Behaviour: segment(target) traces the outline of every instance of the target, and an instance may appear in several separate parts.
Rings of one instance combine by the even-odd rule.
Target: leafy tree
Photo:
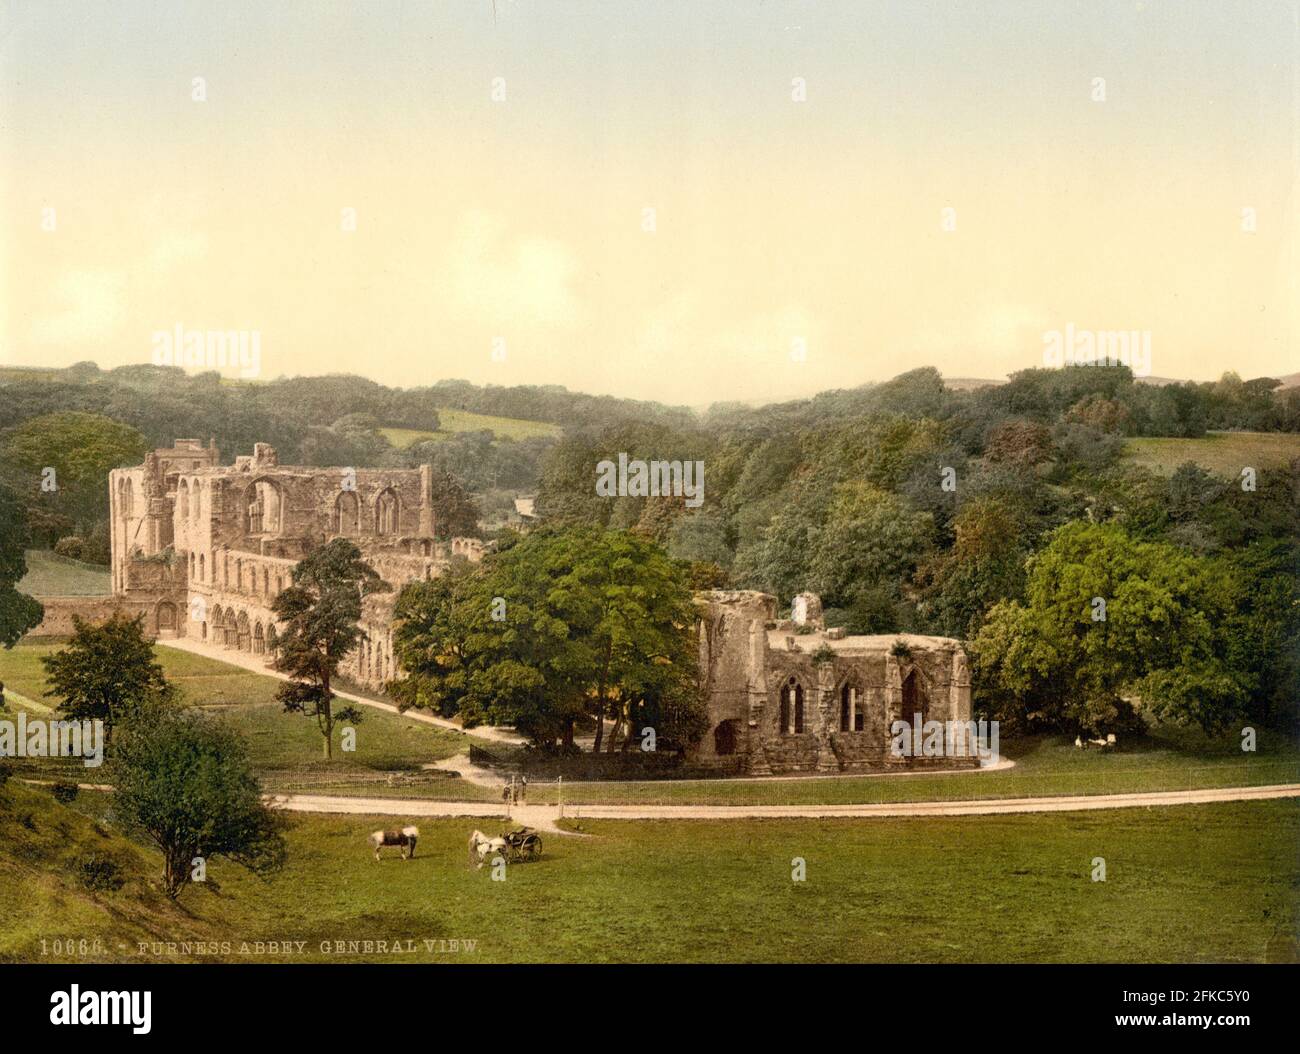
[[[853,482],[838,487],[828,512],[825,524],[815,536],[808,567],[810,587],[821,594],[824,601],[834,604],[850,603],[864,590],[906,577],[929,546],[932,521],[930,514],[915,511],[894,495],[862,482]]]
[[[507,538],[500,551],[459,575],[407,586],[398,598],[394,649],[407,677],[392,686],[402,705],[430,707],[446,716],[459,715],[467,727],[482,723],[512,724],[541,746],[559,740],[571,747],[575,722],[585,711],[597,720],[599,745],[607,715],[630,732],[638,722],[654,724],[660,745],[680,747],[701,733],[702,705],[695,688],[692,632],[695,616],[686,568],[668,558],[656,544],[631,532],[588,528],[538,529],[519,539]]]
[[[39,624],[43,617],[43,607],[38,601],[14,588],[27,574],[25,549],[29,540],[25,512],[19,498],[10,488],[0,482],[0,644],[9,649],[29,630]]]
[[[24,491],[32,496],[28,502],[47,516],[63,517],[67,522],[83,525],[86,530],[107,514],[108,492],[106,480],[110,469],[140,462],[148,447],[142,434],[133,427],[101,415],[76,411],[63,411],[31,418],[5,432],[0,444],[0,459],[23,474]],[[52,468],[55,491],[42,491],[43,473]]]
[[[994,607],[973,643],[982,701],[1003,717],[1070,730],[1105,731],[1134,724],[1134,700],[1154,718],[1216,731],[1243,707],[1253,683],[1232,640],[1235,614],[1242,601],[1243,585],[1224,563],[1191,556],[1168,544],[1138,542],[1118,526],[1075,522],[1059,529],[1030,565],[1024,603],[1005,600]]]
[[[65,717],[76,720],[97,719],[104,722],[107,735],[135,706],[173,698],[176,690],[165,678],[162,668],[155,658],[152,641],[143,632],[143,616],[130,617],[119,611],[100,623],[89,623],[73,615],[74,633],[67,646],[52,655],[42,657],[49,693],[62,700],[61,709]]]
[[[467,493],[461,481],[451,472],[435,470],[432,475],[432,503],[434,511],[435,537],[447,541],[453,537],[477,536],[478,532],[479,506]]]
[[[262,875],[282,867],[285,858],[284,819],[265,805],[245,745],[233,730],[197,711],[157,706],[141,708],[124,724],[115,748],[113,810],[127,829],[147,837],[164,856],[163,889],[174,900],[191,878],[196,861],[224,857]]]
[[[999,600],[1019,597],[1024,583],[1023,567],[1027,552],[1020,525],[1011,509],[997,498],[981,497],[962,505],[954,524],[955,538],[951,549],[937,555],[924,571],[926,606],[939,632],[963,637],[974,632],[984,612]]]
[[[331,684],[342,661],[355,647],[361,635],[362,596],[389,588],[362,558],[359,548],[347,539],[337,538],[311,552],[293,568],[292,584],[278,594],[272,609],[282,627],[276,641],[275,668],[291,677],[276,692],[287,713],[300,713],[315,719],[323,737],[325,759],[332,758],[332,734],[338,721],[359,723],[362,715],[355,707],[334,708]]]

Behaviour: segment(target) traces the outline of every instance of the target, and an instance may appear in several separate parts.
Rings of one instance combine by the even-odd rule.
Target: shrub
[[[836,652],[829,644],[823,643],[812,654],[812,662],[817,665],[833,662],[836,656]]]
[[[50,789],[51,793],[56,800],[64,804],[69,804],[79,796],[79,787],[75,782],[64,780],[54,782]]]
[[[6,760],[0,759],[0,787],[4,786],[12,776],[14,772],[13,764]]]
[[[59,539],[54,545],[54,552],[58,555],[76,560],[82,560],[86,542],[79,536],[71,535]]]
[[[84,888],[93,892],[114,891],[121,888],[125,882],[120,865],[113,858],[93,852],[77,866],[77,879]]]

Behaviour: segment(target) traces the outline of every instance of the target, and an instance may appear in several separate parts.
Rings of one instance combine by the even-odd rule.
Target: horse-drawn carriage
[[[542,840],[533,828],[525,826],[508,832],[496,838],[490,838],[481,831],[476,830],[471,833],[468,844],[470,863],[476,862],[479,868],[499,857],[505,864],[541,858]]]
[[[540,857],[542,850],[542,840],[533,828],[524,826],[504,834],[509,862],[528,860],[534,860]]]

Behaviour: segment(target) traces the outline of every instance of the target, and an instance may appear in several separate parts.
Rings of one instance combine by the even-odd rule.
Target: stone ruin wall
[[[877,771],[896,768],[965,767],[977,764],[974,758],[895,758],[889,750],[891,722],[905,718],[904,703],[920,708],[923,721],[968,721],[971,716],[969,677],[965,654],[958,640],[914,635],[850,637],[822,625],[820,600],[808,593],[800,596],[792,607],[796,620],[775,620],[775,597],[748,591],[714,591],[698,595],[701,689],[708,706],[710,730],[691,755],[694,764],[754,774]],[[908,654],[892,654],[901,641]],[[856,690],[846,701],[844,688]]]

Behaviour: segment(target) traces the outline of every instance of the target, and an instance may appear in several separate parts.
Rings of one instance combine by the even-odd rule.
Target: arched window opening
[[[376,533],[380,535],[392,535],[398,533],[400,517],[400,504],[398,496],[394,490],[388,488],[380,493],[376,500],[375,515]]]
[[[846,684],[841,691],[840,720],[840,731],[863,731],[865,727],[865,705],[861,690],[856,685]]]
[[[780,726],[782,734],[801,734],[804,730],[804,690],[795,677],[791,676],[781,690],[780,699]]]
[[[333,521],[332,525],[335,533],[343,535],[354,535],[360,533],[360,501],[355,491],[340,491],[335,501]]]

